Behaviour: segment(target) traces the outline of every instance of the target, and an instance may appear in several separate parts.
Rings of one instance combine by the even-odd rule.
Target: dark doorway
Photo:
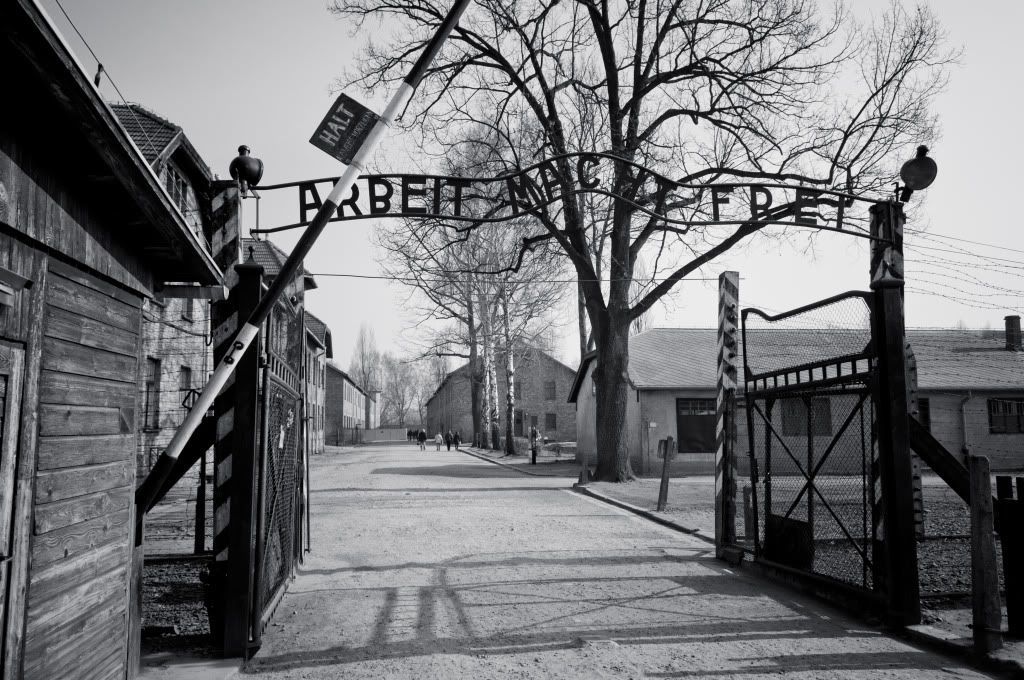
[[[677,431],[678,453],[703,453],[715,451],[715,424],[716,404],[714,399],[696,399],[678,398],[676,402]]]

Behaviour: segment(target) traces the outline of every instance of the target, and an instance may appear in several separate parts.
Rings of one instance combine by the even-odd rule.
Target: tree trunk
[[[471,440],[475,446],[479,442],[482,431],[481,404],[482,370],[479,350],[477,329],[472,295],[468,290],[466,295],[467,305],[467,322],[470,358],[469,362],[471,407],[471,413],[473,432]]]
[[[601,481],[623,482],[633,478],[628,452],[626,415],[629,392],[628,364],[629,320],[628,315],[609,315],[599,344],[600,350],[597,356],[593,375],[596,391],[596,437],[598,463],[594,478]]]
[[[502,309],[503,336],[505,347],[505,374],[507,387],[506,400],[505,455],[516,455],[516,448],[514,438],[514,425],[515,393],[514,378],[515,374],[514,351],[510,327],[508,291],[507,282],[503,288],[501,301]]]
[[[577,306],[580,355],[581,363],[583,358],[589,350],[588,345],[588,338],[586,318],[586,308],[585,297],[582,285],[577,281]]]
[[[484,293],[480,293],[478,297],[480,301],[479,312],[481,319],[481,328],[483,351],[483,423],[484,427],[481,447],[497,449],[498,444],[494,435],[497,406],[497,397],[496,374],[494,364],[494,351],[493,326],[488,301]]]

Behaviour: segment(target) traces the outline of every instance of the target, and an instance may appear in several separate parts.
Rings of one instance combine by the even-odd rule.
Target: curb
[[[928,625],[916,625],[889,632],[896,637],[902,637],[922,646],[961,660],[979,671],[998,674],[1003,677],[1018,679],[1024,679],[1024,664],[1015,660],[976,653],[971,645],[956,641],[943,631]]]
[[[585,487],[574,483],[572,491],[587,496],[622,509],[681,533],[687,534],[714,545],[714,539],[702,534],[697,530],[686,527],[670,519],[658,515],[653,512],[626,502],[618,500]]]
[[[457,447],[458,451],[471,456],[520,473],[532,476],[547,477],[562,477],[562,475],[525,470],[520,467],[499,461],[493,458],[468,450],[467,448]]]

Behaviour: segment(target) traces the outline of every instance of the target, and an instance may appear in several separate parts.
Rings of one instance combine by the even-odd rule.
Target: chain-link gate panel
[[[756,558],[870,591],[878,587],[873,571],[876,538],[880,535],[877,452],[872,394],[875,366],[869,299],[865,293],[848,293],[772,317],[756,309],[743,309],[743,344],[748,434],[750,448]]]
[[[295,500],[297,496],[298,413],[299,403],[297,396],[289,389],[275,380],[270,380],[267,392],[267,441],[262,484],[264,495],[262,502],[262,549],[260,557],[260,610],[266,607],[276,592],[290,575],[295,551]]]
[[[284,301],[278,303],[272,314],[268,335],[268,352],[267,377],[262,398],[265,423],[259,486],[260,533],[258,547],[257,611],[261,619],[266,620],[277,595],[292,574],[301,540],[300,529],[299,484],[301,471],[299,382],[302,339],[301,310]]]

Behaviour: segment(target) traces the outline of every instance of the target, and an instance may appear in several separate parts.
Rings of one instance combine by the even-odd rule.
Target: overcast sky
[[[325,0],[238,0],[155,2],[147,0],[60,0],[126,100],[139,103],[180,125],[214,172],[224,177],[239,144],[246,144],[265,162],[264,184],[338,175],[342,166],[306,141],[333,101],[330,85],[351,63],[366,33],[352,38],[348,27],[327,13]],[[1021,313],[1024,264],[1024,225],[1016,212],[1024,180],[1024,139],[1017,128],[1024,102],[1020,86],[1020,29],[1024,24],[1024,4],[1018,0],[992,0],[983,6],[958,0],[933,0],[930,4],[948,31],[950,45],[965,48],[961,65],[952,69],[950,86],[937,102],[943,134],[931,151],[940,168],[937,181],[925,195],[915,195],[908,210],[908,228],[927,229],[931,237],[907,232],[907,326],[950,327],[962,322],[971,327],[1002,327],[1004,315]],[[407,289],[388,281],[331,277],[326,274],[380,275],[370,221],[331,224],[305,264],[318,278],[319,288],[307,298],[308,308],[332,327],[336,362],[347,367],[360,322],[369,321],[382,348],[398,352],[416,337]],[[824,234],[810,253],[784,244],[756,252],[749,249],[713,263],[704,274],[712,278],[727,267],[741,272],[740,304],[781,311],[845,290],[867,288],[867,241]],[[717,319],[714,282],[686,282],[672,302],[655,310],[653,322],[657,326],[712,327]],[[53,0],[40,1],[89,74],[95,72],[96,62]],[[262,226],[296,222],[297,204],[291,194],[284,200],[263,200]],[[577,361],[573,319],[564,328],[561,358],[574,366]],[[883,8],[882,0],[856,0],[857,13]],[[100,90],[110,102],[121,99],[105,78]],[[379,111],[388,92],[365,104]],[[402,151],[401,139],[391,139],[389,152]],[[273,239],[288,250],[295,236]],[[246,202],[247,223],[254,217],[253,201]],[[947,260],[938,265],[925,261],[936,256]],[[893,166],[914,155],[912,147]],[[946,239],[942,235],[988,244]]]

